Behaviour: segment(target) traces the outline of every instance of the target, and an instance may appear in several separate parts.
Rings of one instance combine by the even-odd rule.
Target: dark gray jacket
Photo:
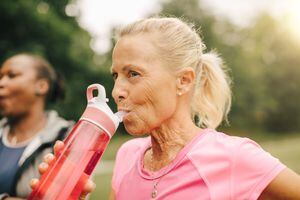
[[[24,198],[28,196],[31,190],[29,183],[32,178],[39,178],[38,166],[43,160],[43,156],[48,153],[53,151],[53,147],[56,140],[63,140],[71,128],[74,124],[73,122],[67,121],[63,118],[59,117],[56,111],[47,111],[48,119],[46,126],[26,147],[18,163],[19,167],[14,179],[14,186],[13,190],[14,192],[13,196]],[[4,128],[8,126],[6,123],[6,119],[0,120],[0,138]]]

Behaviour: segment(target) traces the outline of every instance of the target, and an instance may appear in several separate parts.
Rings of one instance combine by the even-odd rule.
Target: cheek
[[[34,102],[36,98],[33,88],[27,85],[27,87],[21,86],[23,87],[19,86],[14,88],[11,88],[9,98],[7,98],[6,107],[7,111],[16,114],[26,112],[26,110],[28,110]]]
[[[35,92],[33,87],[21,87],[23,88],[19,87],[21,88],[16,89],[14,95],[13,93],[14,101],[15,101],[19,103],[24,105],[25,104],[29,105],[35,101],[33,100],[37,98],[36,97]],[[20,102],[24,102],[25,103],[20,103]]]
[[[153,101],[152,95],[152,91],[147,87],[144,84],[143,87],[136,87],[132,89],[130,94],[129,101],[128,101],[131,107],[131,112],[129,113],[127,117],[125,117],[123,121],[126,131],[132,135],[140,135],[149,132],[152,126],[152,122],[154,117],[154,111],[155,105]]]
[[[124,120],[124,125],[128,132],[132,134],[140,132],[141,133],[146,133],[155,128],[159,126],[162,122],[170,117],[175,112],[176,106],[176,98],[174,90],[174,86],[166,84],[163,86],[159,84],[159,85],[154,84],[147,81],[142,87],[133,89],[130,97],[134,112],[128,116],[128,120]]]

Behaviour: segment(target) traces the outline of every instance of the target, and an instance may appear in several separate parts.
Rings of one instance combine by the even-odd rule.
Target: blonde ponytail
[[[192,105],[192,114],[194,119],[198,126],[205,128],[216,128],[225,118],[227,121],[227,115],[230,109],[231,103],[231,99],[230,80],[224,69],[223,61],[216,53],[212,52],[201,55],[198,72],[195,90]]]

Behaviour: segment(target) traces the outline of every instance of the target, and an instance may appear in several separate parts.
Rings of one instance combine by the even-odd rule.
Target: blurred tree
[[[299,53],[300,47],[296,41],[289,37],[291,33],[273,18],[263,12],[257,19],[252,27],[248,27],[239,32],[243,39],[234,47],[242,50],[235,60],[237,63],[232,65],[235,72],[235,80],[246,79],[248,84],[235,84],[236,89],[235,94],[240,99],[236,103],[237,114],[236,117],[244,117],[248,112],[249,120],[248,126],[254,126],[265,129],[272,132],[298,131],[300,127],[300,107],[298,102],[300,101],[300,94],[298,87],[300,84],[300,60]]]
[[[277,132],[288,131],[297,131],[300,127],[300,94],[299,90],[300,82],[300,56],[299,58],[300,47],[299,43],[291,36],[291,32],[282,24],[267,16],[263,15],[257,21],[253,31],[257,34],[251,34],[256,40],[261,38],[260,50],[261,55],[259,60],[263,63],[264,74],[263,77],[265,80],[267,91],[266,89],[266,94],[270,99],[271,107],[266,108],[265,126],[268,130]]]

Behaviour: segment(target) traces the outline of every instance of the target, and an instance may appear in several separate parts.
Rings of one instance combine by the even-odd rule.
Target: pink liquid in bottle
[[[86,182],[100,159],[110,140],[111,135],[115,132],[118,124],[116,116],[113,116],[105,101],[105,95],[104,98],[105,106],[103,103],[103,97],[95,100],[91,94],[93,89],[98,88],[98,95],[105,93],[104,88],[101,86],[95,84],[88,87],[88,97],[89,103],[83,115],[64,142],[65,144],[64,149],[59,154],[56,159],[49,167],[46,173],[41,177],[39,185],[34,189],[28,198],[30,200],[77,200],[79,197]],[[96,106],[101,103],[101,105]]]

